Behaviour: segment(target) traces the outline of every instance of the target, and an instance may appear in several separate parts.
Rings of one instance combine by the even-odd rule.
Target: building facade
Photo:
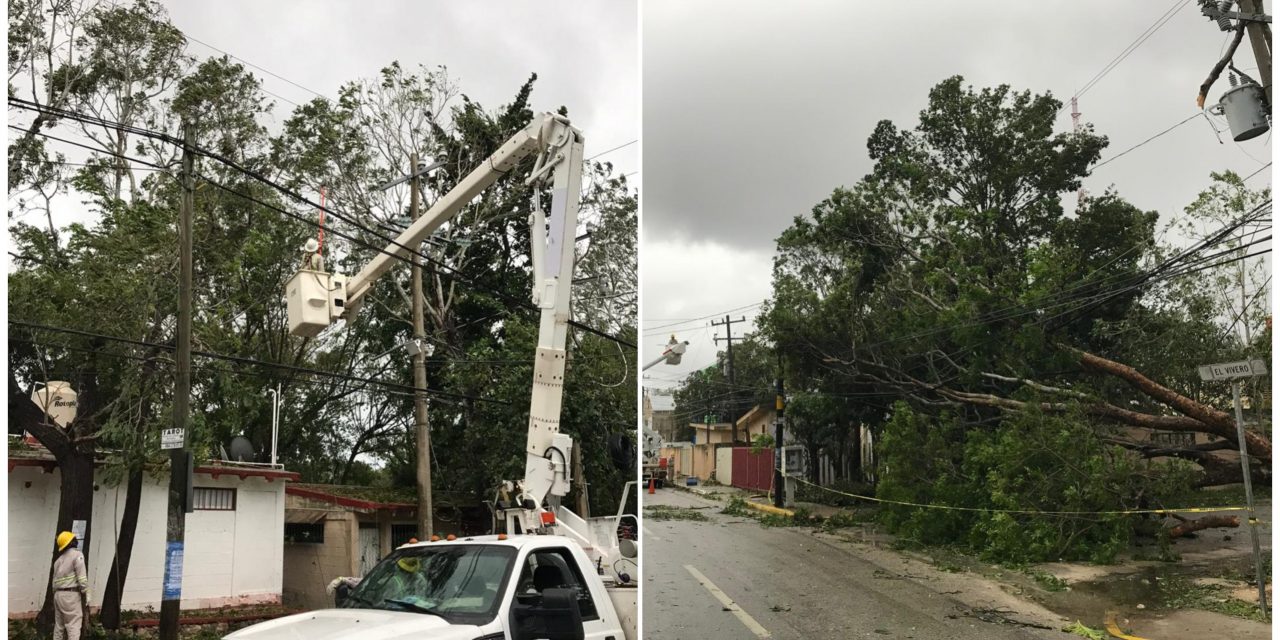
[[[192,609],[281,603],[285,485],[299,477],[295,473],[271,469],[210,465],[197,468],[194,475],[194,511],[186,516],[182,585],[182,609]],[[49,575],[59,507],[60,472],[50,456],[15,457],[10,450],[8,480],[8,614],[15,618],[35,616],[42,606]],[[129,573],[122,594],[122,609],[130,610],[160,609],[165,558],[167,508],[167,477],[145,478]],[[102,605],[125,504],[125,486],[106,484],[99,469],[96,475],[89,551],[87,561],[93,608]]]

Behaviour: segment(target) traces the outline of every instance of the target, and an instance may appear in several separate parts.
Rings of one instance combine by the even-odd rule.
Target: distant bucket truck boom
[[[647,370],[663,362],[670,365],[678,365],[681,361],[682,355],[686,352],[688,341],[680,342],[672,335],[664,350],[660,356],[645,365],[642,370]]]

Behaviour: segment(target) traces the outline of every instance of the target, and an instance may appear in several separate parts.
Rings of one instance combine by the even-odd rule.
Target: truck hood
[[[422,613],[361,609],[327,609],[292,615],[251,626],[225,636],[225,640],[406,640],[410,638],[428,640],[472,640],[481,635],[480,627],[469,625],[451,625],[440,617]]]

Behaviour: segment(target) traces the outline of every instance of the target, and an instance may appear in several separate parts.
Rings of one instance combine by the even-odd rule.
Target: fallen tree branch
[[[1207,528],[1235,528],[1240,526],[1240,518],[1236,516],[1214,515],[1199,518],[1195,520],[1187,520],[1180,524],[1166,530],[1166,534],[1170,539],[1184,536]]]
[[[1131,366],[1120,363],[1064,345],[1069,350],[1076,354],[1084,368],[1123,379],[1140,392],[1167,405],[1179,413],[1202,423],[1201,431],[1222,437],[1233,442],[1237,441],[1236,427],[1232,415],[1199,402],[1157,383],[1143,375]],[[1247,451],[1267,463],[1271,462],[1271,441],[1257,432],[1245,431]]]
[[[1052,393],[1064,395],[1081,399],[1091,400],[1090,396],[1082,392],[1050,386],[1029,379],[1006,376],[988,372],[983,372],[981,375],[988,378],[1006,382],[1014,382],[1023,384],[1034,389],[1048,393]]]

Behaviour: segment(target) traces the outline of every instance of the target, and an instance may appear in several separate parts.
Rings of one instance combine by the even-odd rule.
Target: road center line
[[[654,534],[646,527],[642,526],[642,530],[645,536],[654,540],[660,541],[664,539]]]
[[[741,621],[750,631],[760,638],[772,638],[771,634],[753,618],[743,610],[730,598],[704,575],[691,565],[684,565],[694,578]]]

